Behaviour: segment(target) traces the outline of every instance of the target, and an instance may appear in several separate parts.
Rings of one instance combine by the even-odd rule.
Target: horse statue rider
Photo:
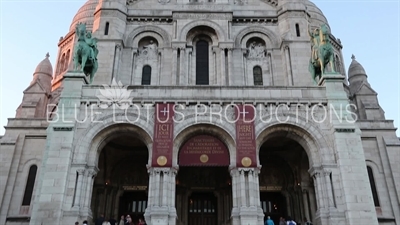
[[[78,41],[75,47],[74,56],[74,70],[78,70],[78,65],[80,65],[80,69],[85,75],[90,77],[90,83],[94,82],[93,81],[94,75],[98,68],[97,56],[98,54],[97,43],[97,39],[92,37],[92,33],[86,30],[86,25],[82,23],[78,23],[76,27],[76,34],[78,38]]]
[[[310,31],[310,27],[308,30],[312,45],[312,52],[309,64],[309,70],[315,83],[317,83],[326,72],[327,65],[329,65],[330,72],[335,73],[334,66],[334,57],[332,44],[329,41],[329,34],[330,34],[328,26],[325,23],[318,28],[314,29],[314,31]]]

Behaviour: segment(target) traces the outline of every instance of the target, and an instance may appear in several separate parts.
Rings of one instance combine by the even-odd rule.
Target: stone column
[[[316,202],[316,197],[315,190],[311,187],[309,187],[307,191],[307,197],[308,195],[311,210],[310,215],[311,213],[310,217],[310,221],[312,219],[313,221],[316,217],[316,213],[317,209]]]
[[[149,194],[148,204],[144,214],[147,224],[152,225],[175,225],[176,221],[175,196],[175,183],[176,169],[172,168],[154,168],[149,168],[149,178],[150,176],[149,189],[154,197],[152,199]]]
[[[226,64],[225,59],[225,55],[224,48],[220,48],[220,71],[221,83],[218,85],[226,85],[227,83],[226,71],[225,64]]]
[[[237,168],[233,168],[235,169],[231,169],[230,172],[232,183],[232,216],[231,214],[232,221],[232,225],[238,225],[240,224],[239,205],[239,201],[240,195],[238,186],[239,184],[239,180],[238,182],[239,177],[239,173]]]
[[[115,47],[115,48],[114,65],[112,77],[118,82],[119,76],[118,78],[119,74],[119,70],[120,58],[122,46],[119,44],[118,43]]]
[[[192,70],[193,64],[192,55],[193,51],[192,48],[188,48],[186,52],[187,52],[187,72],[186,81],[185,81],[187,85],[191,84],[191,80],[193,76]]]
[[[75,195],[73,208],[76,210],[79,210],[81,205],[81,195],[82,189],[83,177],[85,170],[83,169],[78,169],[77,172],[78,173],[76,189],[76,193]]]
[[[308,203],[308,198],[307,191],[308,190],[304,189],[302,191],[303,196],[303,200],[304,214],[306,218],[310,220],[312,219],[310,213]]]
[[[133,49],[132,58],[132,64],[131,73],[130,84],[132,85],[136,84],[134,83],[135,79],[135,73],[136,67],[137,53],[137,49]]]
[[[235,172],[231,172],[232,178],[232,188],[236,187],[237,191],[235,192],[239,193],[239,196],[234,196],[237,201],[237,214],[234,215],[234,211],[235,207],[232,211],[232,225],[234,222],[238,222],[238,224],[248,224],[263,225],[264,214],[260,206],[259,191],[259,186],[253,185],[256,184],[255,179],[259,177],[254,175],[260,172],[258,168],[237,168]],[[237,221],[234,221],[235,217],[237,217]]]
[[[314,180],[315,191],[317,200],[317,211],[320,211],[325,208],[325,198],[322,186],[321,175],[320,171],[315,171],[312,176],[313,176]]]
[[[287,45],[284,49],[286,65],[287,75],[287,82],[288,86],[293,86],[292,68],[291,63],[290,50],[288,46]]]
[[[228,76],[227,78],[228,80],[227,85],[232,84],[233,76],[234,76],[233,71],[233,62],[232,53],[233,49],[231,48],[229,48],[228,51],[228,68],[225,69],[228,70]]]
[[[86,212],[91,216],[92,213],[90,208],[92,196],[93,186],[94,179],[98,171],[98,169],[96,168],[92,168],[87,170],[87,174],[86,179],[87,179],[86,188],[86,197],[85,195],[83,210]]]
[[[179,75],[179,84],[182,85],[186,85],[186,82],[185,82],[187,74],[186,73],[186,52],[186,48],[182,47],[180,49],[180,60],[179,65],[180,63],[179,70],[180,68]]]
[[[332,190],[332,186],[330,178],[331,171],[327,170],[324,170],[323,172],[324,180],[326,185],[327,195],[327,199],[328,207],[331,208],[335,208],[334,201],[333,197],[334,198]]]
[[[268,56],[269,68],[270,66],[269,70],[270,74],[269,72],[270,76],[270,84],[268,85],[273,86],[274,86],[274,75],[273,64],[272,59],[272,55],[270,52],[266,55]]]
[[[171,80],[171,84],[179,84],[179,80],[177,80],[178,75],[177,74],[177,48],[173,48],[172,59],[172,65]]]

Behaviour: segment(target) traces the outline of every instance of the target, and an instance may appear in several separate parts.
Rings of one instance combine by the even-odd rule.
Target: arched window
[[[375,207],[379,207],[380,206],[378,196],[376,187],[373,173],[372,168],[369,166],[367,166],[368,175],[371,187],[373,198],[374,203]]]
[[[66,71],[68,69],[70,54],[70,50],[68,50],[66,55],[65,60],[62,71]]]
[[[36,165],[32,165],[29,170],[28,178],[27,181],[23,198],[22,205],[23,206],[29,206],[31,202],[35,180],[37,171],[37,167]]]
[[[59,72],[60,73],[62,73],[64,71],[65,57],[65,52],[62,56],[60,62],[59,60],[58,68],[60,69]]]
[[[336,55],[335,58],[335,62],[336,72],[342,73],[341,72],[341,68],[340,61],[338,55]]]
[[[142,72],[142,85],[150,85],[151,83],[151,67],[147,65],[143,67]]]
[[[254,85],[263,85],[262,70],[260,66],[255,66],[253,69],[253,75],[254,81]]]
[[[203,40],[199,40],[196,44],[196,85],[208,85],[209,83],[209,49],[208,42]]]
[[[105,27],[104,35],[108,35],[109,29],[109,22],[106,22]]]
[[[300,37],[300,30],[299,25],[297,22],[295,25],[296,33],[297,37]]]

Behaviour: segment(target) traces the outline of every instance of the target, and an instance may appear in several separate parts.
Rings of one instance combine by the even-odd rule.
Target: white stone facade
[[[54,74],[47,58],[36,69],[32,83],[24,92],[24,97],[15,118],[9,120],[5,134],[0,140],[1,163],[0,202],[0,224],[72,224],[86,220],[91,224],[101,214],[117,219],[128,210],[133,215],[145,218],[148,225],[191,225],[196,218],[201,224],[236,225],[264,224],[265,216],[277,218],[290,216],[299,221],[306,217],[317,225],[400,224],[400,141],[395,132],[393,121],[386,120],[362,66],[354,59],[346,76],[341,51],[341,43],[333,36],[329,36],[334,49],[336,73],[328,73],[315,85],[308,70],[311,53],[311,45],[307,30],[327,22],[321,11],[308,0],[205,1],[169,0],[132,1],[120,0],[89,0],[75,16],[69,33],[60,41],[57,67]],[[228,151],[228,165],[211,167],[211,172],[200,166],[186,167],[180,165],[180,151],[185,142],[199,135],[209,135],[221,141]],[[98,68],[93,84],[89,84],[84,74],[72,70],[72,54],[75,42],[74,26],[79,22],[85,22],[98,40]],[[175,103],[177,111],[173,127],[170,166],[155,166],[152,158],[157,159],[154,150],[156,104]],[[248,104],[255,108],[254,134],[256,166],[238,166],[239,154],[237,148],[238,133],[233,120],[235,104]],[[101,98],[114,81],[121,85],[118,89],[127,94],[122,100],[110,97],[107,108]],[[192,199],[198,200],[204,198],[211,201],[206,210],[191,207]],[[207,84],[197,85],[202,70],[207,72]],[[144,66],[151,67],[149,80],[144,79]],[[36,176],[29,176],[32,166],[37,166]],[[197,174],[203,181],[196,184]],[[347,108],[351,103],[356,107]]]

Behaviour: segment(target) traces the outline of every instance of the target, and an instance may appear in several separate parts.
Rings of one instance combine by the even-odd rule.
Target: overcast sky
[[[399,128],[400,114],[400,73],[399,69],[400,41],[400,5],[399,0],[384,1],[370,0],[356,1],[348,0],[344,1],[338,0],[327,1],[319,0],[314,2],[324,13],[327,18],[334,36],[341,39],[345,61],[346,71],[350,65],[352,53],[356,56],[357,61],[363,65],[367,73],[369,82],[378,95],[379,102],[385,113],[387,119],[395,120],[395,126]],[[7,123],[7,118],[15,117],[15,111],[21,102],[23,91],[29,86],[34,71],[38,63],[45,58],[46,53],[49,52],[51,61],[54,69],[58,50],[57,44],[60,37],[65,35],[69,30],[70,24],[76,12],[86,2],[83,0],[53,1],[34,1],[0,0],[1,4],[0,44],[1,57],[0,62],[0,135],[4,135],[4,127]],[[399,129],[396,134],[400,136]]]

